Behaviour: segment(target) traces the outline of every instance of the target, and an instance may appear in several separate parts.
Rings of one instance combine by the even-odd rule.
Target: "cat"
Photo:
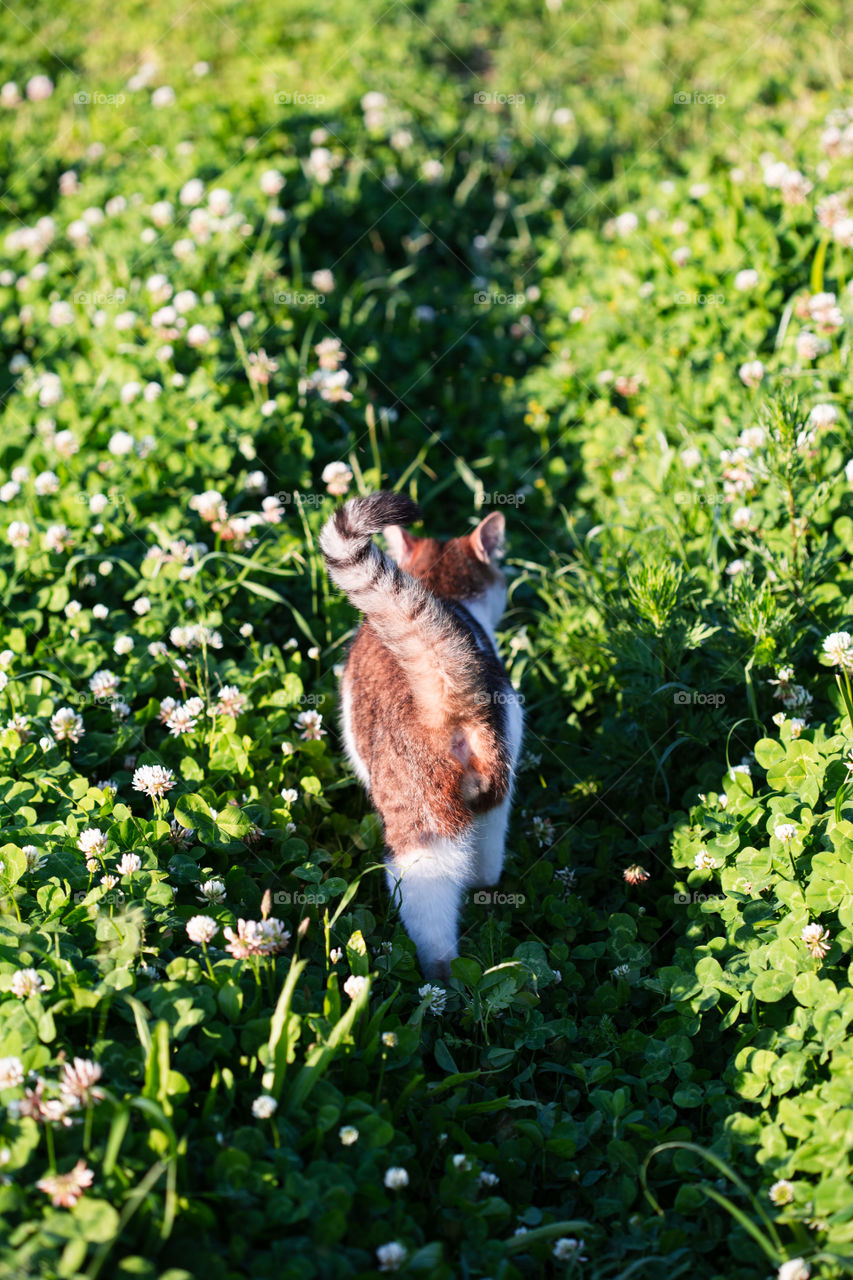
[[[489,513],[471,533],[446,541],[414,536],[401,527],[421,519],[420,508],[405,495],[380,492],[347,501],[325,524],[319,540],[330,578],[365,616],[349,652],[341,683],[342,734],[347,755],[382,819],[386,846],[386,876],[392,899],[399,900],[402,922],[415,945],[424,977],[446,981],[458,949],[459,914],[465,889],[495,886],[500,876],[523,723],[521,702],[496,651],[494,632],[506,605],[506,583],[500,567],[506,524],[501,512]],[[382,552],[372,537],[382,531],[391,557]]]

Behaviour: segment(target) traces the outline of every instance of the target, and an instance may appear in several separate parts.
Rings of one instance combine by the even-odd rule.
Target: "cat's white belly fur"
[[[351,705],[352,701],[349,683],[344,679],[341,685],[341,727],[346,753],[358,778],[368,790],[370,782],[369,773],[357,750],[352,729],[351,716]]]

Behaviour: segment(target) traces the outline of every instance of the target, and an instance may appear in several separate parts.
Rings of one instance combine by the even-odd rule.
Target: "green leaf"
[[[218,814],[215,820],[215,826],[218,832],[227,839],[233,839],[240,838],[248,834],[252,829],[253,825],[247,814],[235,805],[227,804]]]
[[[17,883],[27,873],[27,861],[26,856],[19,847],[8,842],[0,848],[0,881],[5,887],[10,888]]]
[[[784,973],[772,970],[766,970],[758,973],[752,986],[756,999],[766,1003],[775,1002],[783,998],[791,991],[794,984],[794,976],[790,973]]]
[[[757,763],[766,771],[786,758],[786,747],[779,740],[768,738],[762,738],[755,744],[754,753]]]
[[[441,1069],[447,1073],[458,1074],[459,1069],[455,1062],[451,1053],[444,1040],[440,1038],[436,1040],[433,1050],[436,1062]]]

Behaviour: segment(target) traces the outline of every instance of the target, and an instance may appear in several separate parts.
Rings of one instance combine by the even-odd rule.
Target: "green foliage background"
[[[2,646],[10,651],[3,720],[26,715],[30,733],[0,732],[0,1059],[17,1058],[56,1098],[64,1062],[83,1056],[101,1065],[103,1098],[62,1126],[20,1113],[28,1081],[0,1091],[0,1271],[32,1277],[337,1277],[378,1275],[383,1245],[400,1242],[403,1273],[430,1277],[679,1276],[752,1280],[799,1256],[825,1280],[852,1273],[852,932],[850,721],[821,640],[848,625],[851,524],[848,254],[815,218],[815,200],[846,188],[850,161],[821,149],[826,114],[845,107],[851,56],[839,5],[606,3],[585,8],[519,3],[149,4],[4,7],[3,81],[51,76],[52,97],[0,109],[5,249],[0,285],[1,481],[23,463],[31,475],[2,505]],[[340,459],[354,471],[353,492],[405,487],[422,503],[430,533],[461,532],[494,506],[508,513],[512,586],[503,647],[526,703],[528,738],[500,901],[466,906],[463,948],[442,1010],[423,987],[410,942],[386,908],[379,828],[344,760],[335,727],[335,672],[356,619],[325,584],[315,539],[333,504],[321,472]],[[223,929],[260,916],[264,891],[292,936],[287,953],[251,962],[187,941],[186,921],[204,911]],[[284,510],[242,549],[214,536],[189,499],[217,488],[235,515],[258,511],[257,470]],[[247,696],[246,710],[173,738],[158,720],[161,699],[199,694],[209,706],[229,683]],[[165,360],[148,279],[156,273],[197,296],[188,319],[210,333],[198,349],[179,331]],[[746,526],[733,521],[720,455],[761,424]],[[190,178],[229,192],[240,220],[195,236],[178,194]],[[341,340],[353,399],[331,404],[305,389],[319,340]],[[807,298],[833,290],[845,317],[814,361],[797,354]],[[813,699],[806,728],[773,724],[777,671],[789,664]],[[86,867],[78,836],[94,826],[107,835],[104,871],[132,852],[142,865],[109,890]],[[36,1182],[84,1158],[95,1179],[73,1208],[54,1207]],[[792,206],[762,176],[772,157],[806,173],[814,191]],[[179,783],[157,807],[131,786],[135,766],[168,766]],[[78,710],[86,730],[79,742],[41,743],[58,707]],[[171,629],[199,622],[219,632],[222,647],[177,648]],[[126,716],[89,695],[93,673],[116,671]],[[57,226],[48,249],[26,248],[14,235],[50,216]],[[186,566],[150,554],[177,541],[207,544]],[[322,713],[328,736],[304,741],[296,717],[308,707]],[[81,244],[67,226],[122,196]],[[248,377],[259,348],[279,363],[266,389]],[[801,931],[813,922],[828,930],[826,957],[809,955]],[[813,405],[833,405],[834,421],[800,444]],[[38,405],[44,372],[62,379],[59,404]],[[327,184],[306,163],[317,145],[332,152]],[[42,989],[22,999],[12,979],[31,967]],[[159,398],[121,397],[130,381],[160,384]],[[313,273],[331,268],[335,285],[316,306]],[[226,900],[205,906],[199,884],[222,879]],[[258,185],[269,168],[287,179],[276,201]],[[9,522],[30,525],[29,548],[8,545]],[[44,549],[44,531],[65,525],[66,550]],[[751,389],[737,371],[758,358],[766,373]],[[117,431],[143,446],[124,456],[108,448]],[[150,206],[166,199],[175,216],[155,229]],[[30,477],[54,471],[56,493],[38,493]],[[262,1092],[279,1104],[267,1120],[251,1111]],[[373,91],[387,100],[372,122],[361,103]],[[66,429],[80,448],[64,457],[52,442]],[[793,1184],[788,1205],[767,1196],[779,1179]],[[167,84],[176,103],[157,109],[150,91]],[[386,1170],[401,1166],[409,1185],[386,1187]],[[353,998],[342,989],[350,974],[370,980]],[[634,886],[622,874],[637,863],[651,874]]]

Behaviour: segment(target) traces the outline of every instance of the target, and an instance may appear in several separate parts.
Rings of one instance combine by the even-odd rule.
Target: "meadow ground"
[[[590,5],[383,0],[90,4],[3,5],[0,375],[0,1276],[74,1280],[276,1280],[404,1274],[437,1280],[538,1277],[830,1280],[853,1273],[853,992],[853,640],[848,632],[853,520],[850,379],[853,111],[846,89],[853,54],[836,4],[620,1]],[[497,894],[467,902],[461,958],[446,989],[427,986],[384,896],[381,831],[341,752],[335,678],[357,619],[323,574],[316,534],[341,497],[382,487],[412,493],[432,534],[460,533],[494,508],[507,514],[511,594],[501,641],[529,723],[505,873]]]

